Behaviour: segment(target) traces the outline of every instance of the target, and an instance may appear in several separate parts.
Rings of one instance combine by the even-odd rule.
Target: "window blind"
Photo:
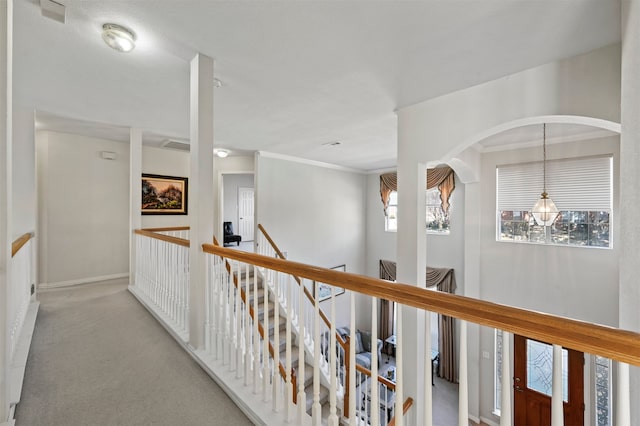
[[[560,211],[610,211],[612,204],[612,156],[591,157],[547,161],[547,192]],[[535,203],[540,197],[543,187],[543,162],[497,166],[497,206],[499,211],[530,211]]]

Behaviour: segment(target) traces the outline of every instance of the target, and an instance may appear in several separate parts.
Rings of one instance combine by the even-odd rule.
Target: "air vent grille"
[[[188,152],[190,150],[190,146],[189,143],[179,141],[175,140],[167,140],[163,142],[161,146],[164,148],[175,149],[175,150],[186,151]]]

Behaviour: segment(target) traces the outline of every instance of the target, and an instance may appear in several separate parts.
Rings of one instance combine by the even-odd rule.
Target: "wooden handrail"
[[[403,405],[403,414],[406,414],[409,409],[413,404],[413,399],[409,396],[405,401]],[[388,426],[395,426],[396,420],[395,414],[394,416],[391,420],[387,425]]]
[[[167,227],[147,228],[140,229],[144,231],[155,232],[178,231],[190,230],[190,226],[181,226],[177,227]]]
[[[384,385],[388,388],[393,391],[395,391],[396,387],[396,383],[383,376],[379,375],[378,376],[378,381],[379,383]],[[364,367],[359,364],[356,364],[356,370],[370,377],[372,376],[372,371]]]
[[[265,331],[260,321],[258,320],[253,308],[249,302],[248,304],[247,295],[239,282],[237,274],[232,274],[230,263],[225,258],[221,258],[225,260],[225,267],[228,274],[232,276],[235,287],[240,290],[241,299],[245,305],[249,308],[249,313],[252,319],[258,322],[258,331],[261,337],[265,340]],[[278,368],[281,376],[286,380],[286,370],[279,357],[276,357],[275,350],[267,336],[269,352],[273,360],[278,362]],[[213,240],[214,246],[220,247],[217,239],[214,235]],[[293,403],[297,404],[297,397],[296,392],[293,392]],[[292,370],[292,382],[294,385],[294,390],[296,380]],[[268,311],[265,311],[264,315],[268,315]],[[257,295],[253,296],[257,298]],[[268,307],[264,308],[268,310]]]
[[[185,239],[180,238],[161,234],[151,231],[142,229],[134,230],[135,234],[136,234],[145,236],[156,239],[186,247],[190,247],[190,241]]]
[[[557,344],[567,348],[598,355],[622,362],[640,366],[640,333],[615,328],[499,304],[468,297],[433,291],[402,283],[391,284],[382,280],[351,273],[343,272],[226,248],[203,244],[202,248],[205,252],[336,286],[367,295],[438,313],[542,341]]]
[[[32,233],[26,233],[16,239],[12,244],[12,257],[14,257],[21,248],[32,238],[34,234]]]

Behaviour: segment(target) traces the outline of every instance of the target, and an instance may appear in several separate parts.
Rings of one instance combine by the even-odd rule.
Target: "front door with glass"
[[[514,339],[514,424],[525,426],[546,426],[551,425],[551,407],[553,356],[553,349],[552,345],[516,335]],[[562,353],[564,425],[584,425],[584,379],[583,375],[584,359],[584,353],[562,348]]]

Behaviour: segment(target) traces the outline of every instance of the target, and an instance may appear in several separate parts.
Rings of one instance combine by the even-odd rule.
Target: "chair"
[[[372,348],[371,335],[368,331],[357,330],[356,333],[355,345],[356,359],[356,363],[370,370],[371,368],[371,352]],[[350,335],[350,331],[348,327],[340,327],[335,330],[340,334],[343,339],[347,339]],[[382,357],[381,352],[383,343],[379,338],[375,349],[378,355],[378,367],[380,367]],[[329,337],[326,332],[323,338],[322,349],[326,357],[327,355],[325,349],[328,345]],[[340,357],[343,361],[345,355],[342,350],[340,347]]]
[[[233,230],[233,226],[232,222],[223,222],[224,240],[224,244],[229,244],[235,242],[236,242],[239,247],[239,245],[241,241],[241,236],[239,235],[235,235]]]

